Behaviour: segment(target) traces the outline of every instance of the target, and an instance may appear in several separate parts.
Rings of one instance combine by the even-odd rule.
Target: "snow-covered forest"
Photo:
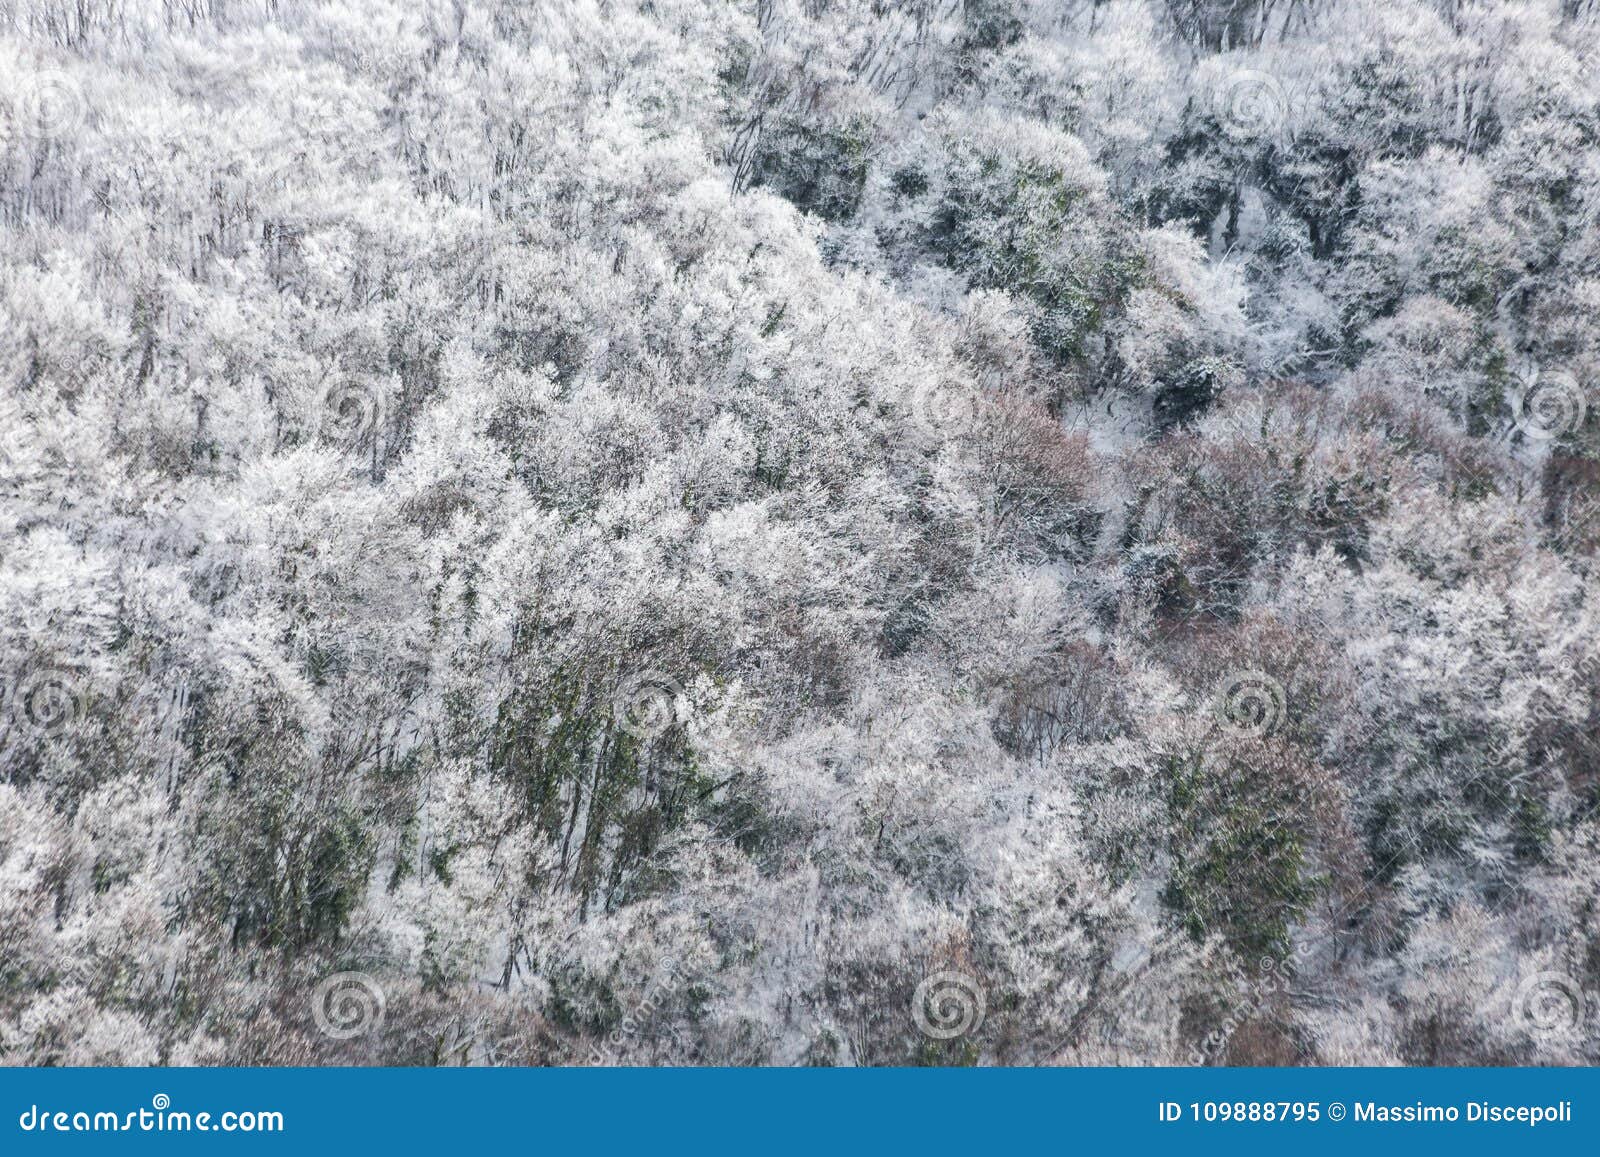
[[[1592,1064],[1600,1061],[1600,0],[0,0],[0,1064]]]

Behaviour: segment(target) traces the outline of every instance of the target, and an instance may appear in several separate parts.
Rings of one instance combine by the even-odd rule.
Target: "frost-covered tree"
[[[189,5],[0,0],[0,1061],[19,1064],[505,1064],[1594,1063],[1600,1060],[1596,571],[1600,479],[1600,11],[1562,3],[940,0],[237,0]]]

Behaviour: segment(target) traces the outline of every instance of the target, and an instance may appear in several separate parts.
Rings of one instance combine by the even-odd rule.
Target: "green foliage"
[[[826,121],[819,123],[807,118],[791,117],[774,126],[760,141],[753,166],[751,184],[770,188],[800,208],[832,222],[852,217],[860,203],[879,130],[870,118],[858,114],[838,122]]]
[[[336,945],[352,911],[364,895],[375,854],[372,827],[360,809],[350,804],[313,805],[278,787],[237,785],[232,790],[219,786],[213,793],[209,818],[199,834],[209,852],[197,891],[198,903],[227,924],[234,944],[293,949]]]
[[[1266,773],[1273,765],[1250,758],[1249,753],[1197,753],[1169,758],[1170,851],[1173,863],[1164,898],[1196,941],[1216,934],[1245,959],[1286,959],[1292,947],[1291,926],[1302,918],[1326,881],[1307,860],[1307,834],[1296,784],[1271,781]]]

